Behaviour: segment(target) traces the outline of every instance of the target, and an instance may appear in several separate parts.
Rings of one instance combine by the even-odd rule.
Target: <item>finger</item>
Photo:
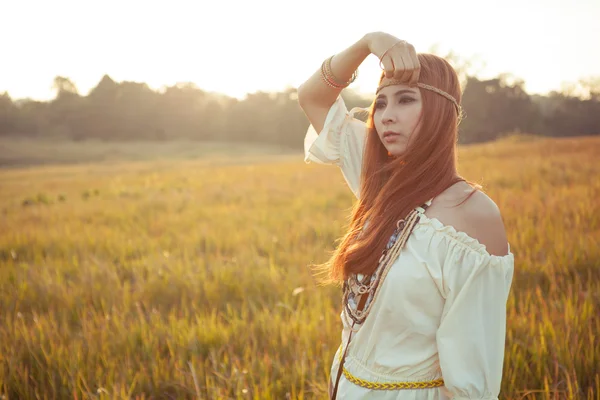
[[[405,64],[405,70],[402,76],[403,82],[406,82],[407,85],[410,85],[411,80],[414,69],[415,69],[413,63],[412,59],[407,55],[403,56],[403,60]]]
[[[409,65],[408,67],[406,57],[402,57],[401,60],[401,64],[403,67],[401,71],[400,72],[399,77],[400,81],[404,83],[408,83],[410,72]]]
[[[384,68],[386,78],[392,78],[394,75],[394,66],[392,58],[388,55],[385,55],[385,56],[382,61],[382,64]]]
[[[395,45],[393,54],[395,67],[394,75],[395,79],[402,81],[403,77],[405,77],[405,72],[407,67],[406,62],[404,55],[407,51],[407,42],[401,41]]]
[[[395,67],[394,74],[394,79],[401,81],[402,81],[402,77],[406,68],[403,60],[401,56],[396,56],[395,62],[394,63]]]
[[[411,59],[408,55],[406,58],[406,71],[404,75],[403,74],[403,79],[405,79],[407,85],[412,86],[410,85],[414,85],[414,74],[416,69],[413,62],[412,57]]]
[[[420,64],[417,53],[416,52],[413,47],[410,52],[411,59],[413,64],[413,70],[411,76],[411,85],[416,85],[416,83],[418,83],[420,76]]]
[[[417,69],[413,69],[410,80],[410,86],[415,86],[418,84],[420,77],[420,68],[415,68]]]
[[[413,87],[417,85],[418,79],[418,69],[412,69],[410,72],[410,74],[408,80],[408,86]]]

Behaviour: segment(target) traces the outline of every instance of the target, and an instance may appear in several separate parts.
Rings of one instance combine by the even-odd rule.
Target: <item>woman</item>
[[[443,58],[428,54],[416,54],[412,45],[386,33],[375,32],[368,34],[343,51],[325,60],[319,70],[298,88],[298,100],[311,124],[305,138],[305,161],[339,166],[347,183],[357,198],[349,230],[325,267],[331,281],[343,283],[342,340],[331,367],[330,398],[346,399],[497,399],[501,387],[506,325],[506,303],[513,276],[514,258],[507,240],[501,213],[495,203],[475,185],[460,177],[457,171],[457,135],[461,114],[461,89],[456,72]],[[355,79],[357,68],[370,53],[378,56],[383,71],[367,123],[361,122],[348,112],[339,92]]]

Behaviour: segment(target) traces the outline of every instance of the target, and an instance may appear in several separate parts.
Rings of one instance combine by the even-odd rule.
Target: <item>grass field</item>
[[[201,142],[189,140],[110,142],[98,140],[73,141],[48,138],[6,137],[0,137],[0,166],[5,168],[26,167],[38,165],[67,165],[96,163],[111,164],[134,161],[179,160],[196,160],[225,162],[229,164],[243,162],[254,162],[261,157],[269,155],[270,159],[290,155],[293,151],[283,146],[252,143]],[[235,153],[235,158],[230,156]]]
[[[316,286],[308,265],[324,262],[346,225],[353,198],[336,167],[305,165],[300,154],[250,163],[216,163],[200,159],[173,159],[0,169],[0,399],[160,399],[183,398],[232,399],[324,399],[330,363],[340,339],[340,289]],[[600,137],[532,140],[513,139],[461,148],[459,170],[465,178],[479,182],[501,208],[515,261],[515,276],[508,304],[508,330],[501,399],[599,399],[600,386]]]

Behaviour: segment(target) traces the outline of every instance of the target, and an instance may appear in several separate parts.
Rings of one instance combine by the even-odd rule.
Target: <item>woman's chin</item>
[[[390,146],[386,147],[389,154],[394,157],[398,157],[403,155],[405,151],[405,150],[404,146],[400,145],[401,146]]]

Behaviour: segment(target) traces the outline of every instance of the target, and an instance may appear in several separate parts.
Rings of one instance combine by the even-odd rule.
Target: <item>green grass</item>
[[[303,164],[301,155],[250,163],[173,159],[40,167],[0,171],[0,394],[6,399],[129,398],[286,399],[324,398],[331,360],[340,340],[340,289],[317,287],[308,265],[325,261],[346,225],[353,199],[336,167]],[[515,261],[515,276],[508,304],[507,345],[501,399],[596,399],[600,394],[600,164],[600,137],[526,141],[510,140],[461,148],[459,170],[464,177],[480,182],[502,211]]]

